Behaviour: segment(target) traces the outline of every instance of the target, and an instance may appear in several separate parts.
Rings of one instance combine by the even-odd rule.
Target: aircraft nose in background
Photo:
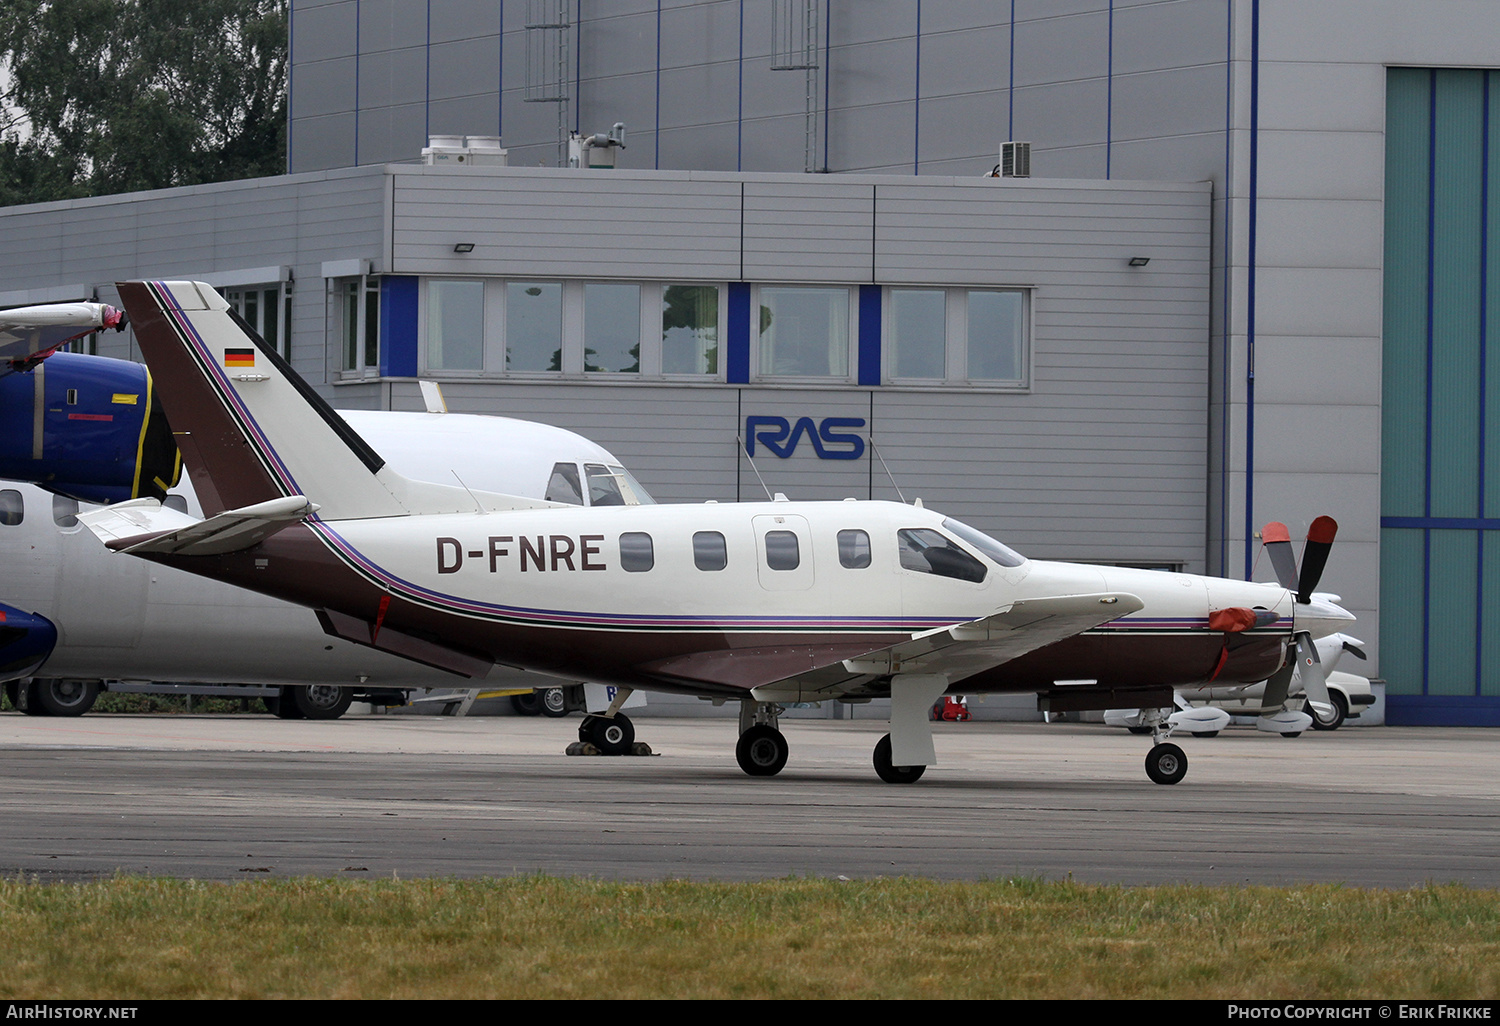
[[[1341,606],[1328,598],[1314,594],[1309,603],[1294,605],[1295,628],[1296,632],[1306,632],[1316,639],[1342,631],[1356,621],[1356,617]]]

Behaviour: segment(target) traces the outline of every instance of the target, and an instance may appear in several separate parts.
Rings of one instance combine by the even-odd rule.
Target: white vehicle
[[[629,749],[634,727],[618,709],[636,688],[740,700],[742,733],[735,754],[746,773],[772,776],[785,765],[789,748],[775,721],[783,703],[890,696],[892,730],[874,748],[875,769],[888,783],[913,783],[936,758],[927,711],[943,693],[1040,692],[1053,709],[1109,708],[1207,679],[1252,683],[1284,667],[1289,646],[1305,659],[1304,688],[1323,699],[1313,641],[1352,622],[1348,611],[1310,594],[1337,527],[1325,517],[1312,525],[1300,588],[1120,568],[1028,560],[988,536],[920,505],[851,500],[588,508],[416,482],[393,471],[272,353],[240,328],[212,288],[194,283],[128,282],[118,286],[174,431],[189,433],[184,459],[205,500],[206,520],[165,508],[152,498],[124,502],[80,517],[110,549],[288,599],[314,609],[330,634],[480,679],[498,664],[618,686],[620,695],[605,713],[585,719],[579,735],[607,752]],[[1145,768],[1155,782],[1173,785],[1186,775],[1186,754],[1157,725]],[[1285,689],[1289,668],[1272,685]]]

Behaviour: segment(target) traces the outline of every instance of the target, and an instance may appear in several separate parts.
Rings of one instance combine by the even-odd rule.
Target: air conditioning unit
[[[999,172],[1001,177],[1029,178],[1031,174],[1030,166],[1031,142],[1007,141],[1001,143]]]

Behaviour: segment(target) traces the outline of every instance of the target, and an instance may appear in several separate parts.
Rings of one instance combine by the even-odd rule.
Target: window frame
[[[749,348],[750,381],[824,385],[858,384],[859,328],[859,288],[853,285],[837,283],[775,282],[760,282],[752,285],[750,301]],[[845,318],[845,345],[846,365],[844,374],[815,375],[766,373],[761,370],[763,355],[759,312],[762,308],[766,290],[827,291],[843,291],[847,299],[847,312]]]
[[[617,279],[454,275],[422,275],[418,292],[417,335],[420,375],[437,379],[471,379],[545,381],[569,380],[584,381],[723,384],[726,380],[725,359],[728,331],[727,282],[696,282],[679,280],[635,281]],[[430,356],[431,284],[451,281],[483,282],[483,331],[481,368],[434,368]],[[711,372],[664,372],[663,367],[663,319],[666,288],[682,285],[716,289],[715,370]],[[559,369],[512,369],[507,366],[507,342],[509,287],[550,286],[560,288]],[[638,365],[637,371],[586,370],[585,351],[588,339],[587,302],[590,285],[636,288]]]
[[[882,384],[890,387],[941,390],[1023,393],[1032,391],[1036,287],[1012,285],[981,286],[977,285],[939,286],[920,284],[887,285],[882,289],[881,326]],[[1018,294],[1021,300],[1019,352],[1017,358],[1019,377],[1015,379],[982,379],[969,376],[969,319],[970,297],[976,293]],[[942,292],[944,296],[943,378],[926,378],[897,375],[899,341],[895,333],[895,293],[906,292]]]
[[[291,282],[282,281],[221,288],[217,290],[227,303],[284,359],[290,362],[291,354],[292,294]],[[276,292],[275,310],[276,337],[274,343],[266,336],[265,297],[272,291]],[[252,294],[258,296],[256,315],[253,319],[248,312],[247,297]]]
[[[381,341],[379,337],[380,305],[380,276],[375,273],[326,279],[329,284],[327,294],[331,300],[330,323],[336,340],[337,368],[337,382],[351,382],[378,379],[381,375]],[[361,299],[355,305],[354,346],[355,358],[351,367],[346,360],[346,345],[349,341],[346,300],[351,287]],[[373,300],[375,360],[370,361],[371,330],[370,317]]]

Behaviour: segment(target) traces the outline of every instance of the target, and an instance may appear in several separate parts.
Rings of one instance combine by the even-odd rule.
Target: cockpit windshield
[[[1026,558],[986,534],[952,518],[945,518],[942,524],[944,528],[981,551],[985,555],[1000,565],[1006,567],[1020,567]]]
[[[600,506],[654,504],[654,500],[636,480],[622,466],[614,465],[585,464],[590,506]]]

